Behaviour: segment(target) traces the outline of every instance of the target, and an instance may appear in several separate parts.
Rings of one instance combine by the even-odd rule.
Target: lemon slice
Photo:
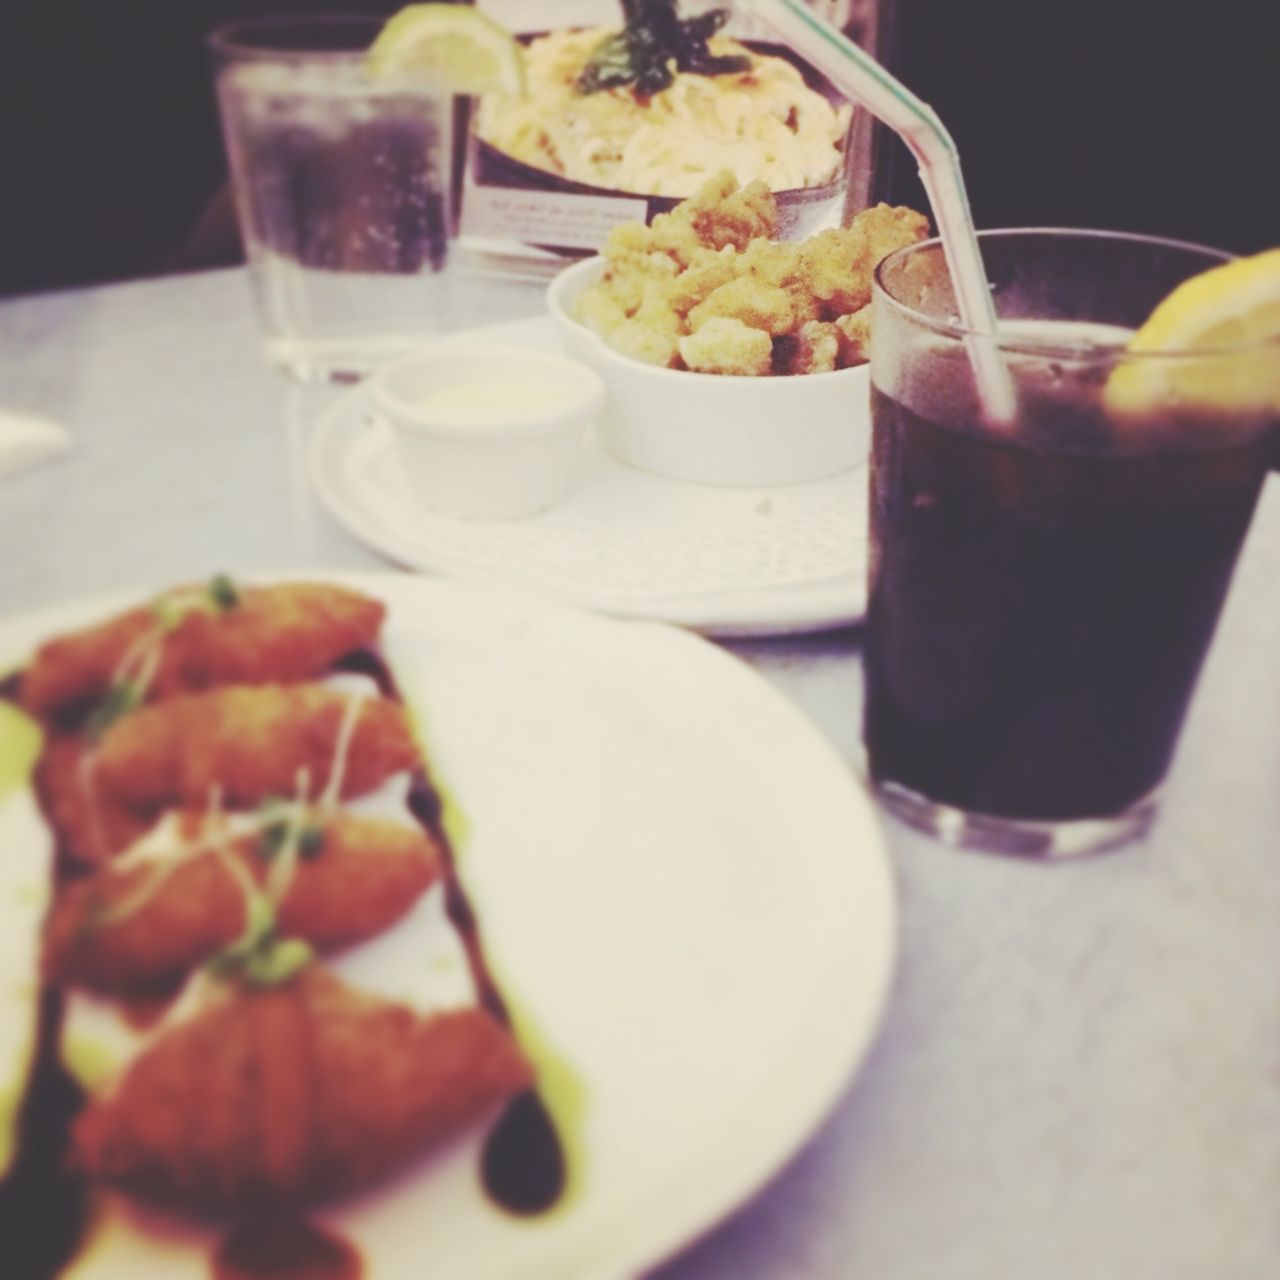
[[[366,68],[373,77],[402,77],[426,80],[443,91],[461,94],[501,93],[514,96],[524,92],[524,67],[522,49],[509,32],[491,18],[467,5],[429,3],[405,6],[388,20],[366,54]]]
[[[1105,406],[1114,414],[1131,415],[1169,410],[1227,415],[1280,413],[1280,248],[1217,266],[1185,281],[1163,300],[1126,346],[1129,352],[1155,355],[1120,363],[1110,376],[1104,391]],[[1174,357],[1176,352],[1195,352],[1200,358]]]

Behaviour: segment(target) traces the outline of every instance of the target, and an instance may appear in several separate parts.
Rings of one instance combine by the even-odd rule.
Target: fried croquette
[[[56,733],[48,736],[34,772],[34,783],[40,806],[63,856],[78,865],[95,865],[108,860],[143,836],[153,823],[155,814],[137,810],[114,796],[103,794],[97,780],[92,743],[81,733]]]
[[[230,842],[223,853],[209,846],[207,824],[197,821],[174,833],[174,841],[200,842],[189,857],[177,852],[170,866],[154,860],[128,866],[118,863],[66,886],[56,900],[45,925],[45,972],[50,981],[79,985],[102,992],[121,992],[170,985],[240,936],[246,925],[247,903],[237,876],[224,859],[231,856],[259,884],[266,882],[272,856],[280,856],[271,831]],[[277,909],[280,932],[326,952],[367,939],[398,921],[441,874],[439,851],[423,832],[395,823],[337,814],[308,832],[290,882]]]
[[[42,644],[21,679],[21,697],[26,710],[45,718],[91,705],[106,696],[131,650],[154,642],[157,650],[156,667],[145,694],[149,700],[223,684],[253,684],[312,679],[326,672],[338,658],[375,641],[386,611],[382,603],[356,592],[330,584],[299,583],[235,588],[219,601],[206,588],[182,587],[92,628],[52,639]]]
[[[777,206],[771,194],[758,183],[739,189],[731,173],[722,172],[668,214],[657,216],[651,225],[625,224],[612,230],[603,250],[605,265],[599,282],[582,294],[575,316],[622,354],[656,365],[705,373],[760,376],[822,373],[867,361],[866,321],[874,269],[887,253],[925,237],[929,226],[924,216],[909,209],[879,205],[856,214],[848,227],[824,231],[799,244],[777,241]],[[759,333],[771,338],[770,359],[763,359]]]
[[[153,1200],[205,1213],[325,1200],[367,1186],[478,1120],[532,1083],[532,1071],[508,1031],[483,1010],[469,1009],[425,1016],[383,999],[358,993],[313,963],[282,985],[267,988],[231,987],[226,998],[161,1032],[106,1095],[91,1101],[74,1126],[70,1163],[90,1177]]]
[[[94,773],[102,795],[143,810],[203,806],[216,791],[230,808],[251,805],[271,796],[293,795],[300,771],[307,771],[310,796],[320,793],[333,768],[350,696],[323,684],[232,686],[177,697],[145,707],[111,725],[95,751]],[[396,773],[412,768],[419,758],[404,708],[386,698],[361,698],[342,772],[341,797],[351,797],[368,792]]]

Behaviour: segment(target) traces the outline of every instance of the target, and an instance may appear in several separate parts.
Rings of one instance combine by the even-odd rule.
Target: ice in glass
[[[366,74],[363,54],[382,26],[376,18],[267,18],[222,29],[211,37],[216,83],[236,204],[269,360],[303,380],[359,377],[439,325],[450,225],[454,143],[453,97],[407,80],[379,81]]]

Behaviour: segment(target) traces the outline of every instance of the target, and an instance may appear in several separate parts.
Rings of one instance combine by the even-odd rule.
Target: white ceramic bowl
[[[405,473],[413,492],[427,505],[443,513],[469,520],[508,520],[531,516],[556,504],[570,489],[586,426],[598,415],[605,398],[604,384],[595,372],[572,358],[499,344],[444,339],[399,358],[373,374],[372,393],[375,409],[392,428]]]
[[[843,473],[866,459],[870,439],[869,373],[866,365],[824,374],[766,377],[716,375],[656,367],[622,355],[573,317],[574,300],[601,276],[603,259],[596,256],[565,269],[548,286],[548,306],[566,353],[599,373],[609,393],[598,425],[602,445],[618,459],[644,471],[673,479],[726,487],[762,487],[812,482]]]

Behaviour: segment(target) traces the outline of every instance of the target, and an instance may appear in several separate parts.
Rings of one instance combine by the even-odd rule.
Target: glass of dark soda
[[[1125,843],[1147,829],[1276,444],[1280,408],[1228,393],[1249,371],[1280,360],[1280,346],[1132,354],[1124,344],[1175,286],[1229,258],[1204,247],[1129,235],[1055,230],[985,232],[978,237],[999,320],[996,342],[1018,405],[1013,424],[992,423],[975,386],[969,350],[976,338],[961,328],[940,244],[932,240],[889,256],[878,269],[873,305],[871,535],[864,734],[869,776],[885,807],[910,823],[957,845],[1036,855],[1080,854]]]

